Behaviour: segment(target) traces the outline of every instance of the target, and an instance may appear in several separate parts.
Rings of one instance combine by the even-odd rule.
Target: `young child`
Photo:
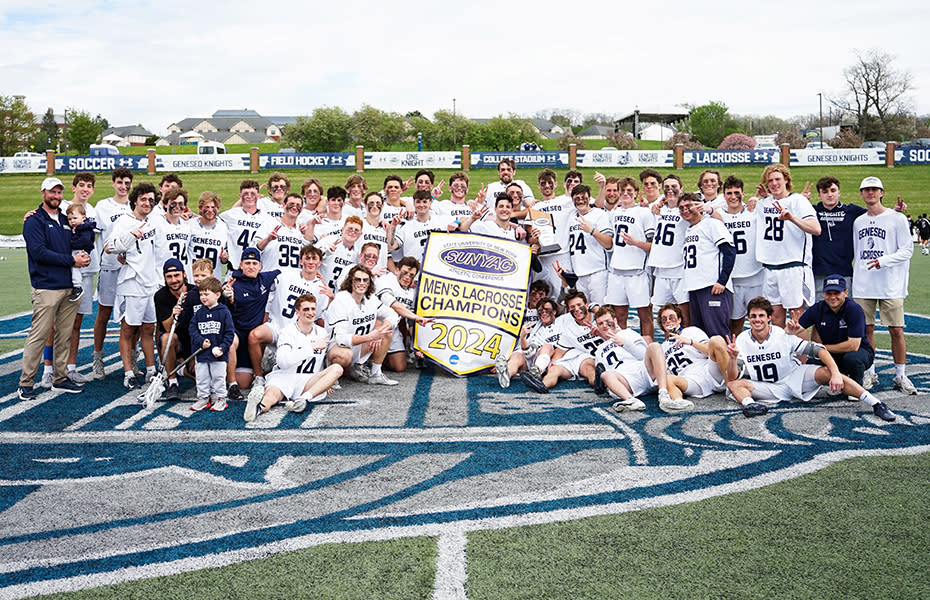
[[[200,298],[202,305],[192,316],[189,328],[192,348],[204,348],[205,350],[197,355],[195,370],[198,400],[191,406],[191,410],[198,411],[209,408],[214,411],[224,411],[227,405],[225,384],[227,362],[235,331],[231,314],[227,308],[218,302],[222,292],[222,286],[218,280],[212,277],[207,277],[198,284]],[[211,404],[211,394],[216,394],[216,401]]]
[[[85,207],[76,202],[69,205],[66,211],[69,225],[72,229],[71,244],[72,256],[82,251],[91,254],[95,245],[95,230],[96,225],[93,219],[87,219]],[[69,299],[76,302],[83,295],[81,268],[71,267],[73,287]]]

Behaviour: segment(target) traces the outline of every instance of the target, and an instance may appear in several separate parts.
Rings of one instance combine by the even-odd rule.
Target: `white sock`
[[[379,364],[372,363],[370,370],[370,376],[375,376],[381,373],[382,371],[382,366],[383,365]]]
[[[53,365],[44,365],[43,368],[43,375],[49,374],[54,372],[54,369]]]
[[[877,398],[868,391],[865,391],[860,397],[860,401],[870,406],[873,406],[879,402]]]
[[[902,377],[906,375],[905,366],[907,365],[903,364],[899,364],[895,363],[894,368],[895,366],[895,375],[899,377]]]
[[[544,372],[549,365],[551,361],[551,357],[546,354],[540,354],[534,362],[534,366],[538,368],[541,373]]]
[[[76,369],[76,364],[67,364],[67,371],[70,372],[75,371]]]

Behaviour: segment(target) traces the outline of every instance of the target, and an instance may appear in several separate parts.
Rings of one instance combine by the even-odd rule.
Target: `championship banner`
[[[418,316],[437,319],[433,323],[415,328],[414,347],[433,362],[457,376],[471,375],[491,367],[499,354],[512,352],[522,326],[526,306],[530,272],[531,252],[528,245],[505,239],[469,233],[447,233],[431,232],[426,245],[418,289],[416,312]]]

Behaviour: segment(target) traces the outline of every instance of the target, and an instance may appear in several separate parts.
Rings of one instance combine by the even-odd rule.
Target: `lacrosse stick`
[[[165,383],[167,379],[164,370],[163,358],[160,352],[158,358],[162,364],[157,366],[157,372],[151,381],[146,391],[139,395],[139,399],[144,403],[146,408],[151,409],[162,395],[165,390]],[[167,342],[166,347],[170,348],[178,320],[178,316],[174,315],[170,329]],[[181,305],[185,298],[187,292],[182,292],[178,299],[177,306]]]
[[[204,348],[199,348],[194,352],[178,364],[176,368],[165,376],[165,380],[175,375],[186,365],[204,350]],[[150,400],[149,397],[147,389],[144,393],[139,395],[139,400],[144,402],[145,408],[152,409],[161,395],[161,391]],[[160,387],[164,388],[163,383]],[[153,378],[153,384],[155,381]]]

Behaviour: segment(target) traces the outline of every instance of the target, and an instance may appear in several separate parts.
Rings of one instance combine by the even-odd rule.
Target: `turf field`
[[[858,403],[828,399],[781,406],[764,419],[746,420],[719,396],[699,402],[695,413],[673,416],[660,413],[649,396],[646,414],[614,416],[606,402],[578,384],[567,384],[546,397],[530,393],[518,382],[505,392],[487,375],[462,380],[431,372],[403,374],[399,388],[386,391],[352,383],[303,415],[275,411],[247,428],[235,403],[224,413],[191,413],[188,401],[144,411],[119,387],[115,338],[107,338],[108,378],[75,397],[45,393],[32,403],[19,402],[14,395],[26,316],[0,320],[0,337],[9,353],[0,358],[0,550],[0,599],[56,592],[59,598],[845,598],[929,598],[930,438],[930,322],[929,259],[917,253],[912,260],[908,310],[909,373],[922,394],[905,398],[891,390],[890,353],[879,351],[880,396],[899,414],[898,422],[885,425]],[[28,309],[23,251],[1,250],[0,312],[14,314]],[[79,363],[90,363],[89,330],[83,336]]]

